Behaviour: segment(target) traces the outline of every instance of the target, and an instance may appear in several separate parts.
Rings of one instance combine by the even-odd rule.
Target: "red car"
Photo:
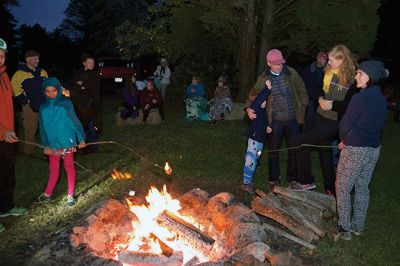
[[[137,75],[133,61],[130,61],[119,58],[111,57],[103,57],[98,59],[99,74],[103,80],[119,84],[117,83],[123,84],[127,78],[131,78],[133,75]]]

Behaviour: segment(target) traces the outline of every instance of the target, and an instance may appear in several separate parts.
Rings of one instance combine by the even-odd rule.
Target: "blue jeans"
[[[283,137],[285,137],[287,143],[287,147],[294,147],[295,143],[295,138],[299,133],[299,127],[295,118],[292,119],[287,121],[273,120],[271,125],[272,131],[268,137],[268,144],[270,150],[275,150],[280,149]],[[269,181],[276,181],[281,177],[280,173],[279,152],[269,152]],[[295,153],[294,150],[287,150],[287,181],[293,181],[296,175]]]

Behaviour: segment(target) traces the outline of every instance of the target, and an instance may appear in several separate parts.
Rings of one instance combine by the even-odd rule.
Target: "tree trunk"
[[[241,20],[240,31],[240,44],[239,75],[239,83],[238,100],[243,102],[247,99],[248,93],[252,86],[255,82],[256,72],[255,74],[256,54],[256,22],[254,7],[255,9],[255,0],[247,0],[246,3]]]
[[[258,62],[257,73],[261,73],[265,69],[266,65],[265,57],[267,51],[271,48],[272,44],[272,40],[274,28],[274,15],[276,4],[276,0],[265,0],[264,8],[264,12],[262,28],[260,39],[260,43],[258,53]]]

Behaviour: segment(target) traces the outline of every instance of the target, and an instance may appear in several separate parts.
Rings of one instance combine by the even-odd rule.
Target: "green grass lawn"
[[[63,173],[55,191],[56,201],[47,205],[32,205],[32,199],[41,193],[47,181],[48,164],[44,155],[38,150],[33,158],[18,155],[16,167],[17,183],[15,198],[18,205],[31,208],[31,213],[25,217],[13,217],[0,220],[8,229],[0,235],[0,254],[32,254],[42,245],[46,244],[46,237],[54,232],[72,224],[81,217],[83,212],[98,201],[112,197],[120,198],[131,189],[140,195],[145,194],[151,184],[161,187],[165,183],[173,195],[183,193],[198,186],[213,195],[223,191],[234,193],[235,199],[249,205],[251,199],[240,191],[245,149],[247,144],[245,134],[248,126],[242,121],[224,121],[213,126],[205,122],[188,122],[184,120],[184,106],[180,98],[170,99],[166,109],[166,123],[157,126],[141,125],[119,128],[115,126],[115,112],[120,100],[114,95],[105,95],[103,103],[105,129],[102,140],[112,140],[132,148],[135,153],[113,144],[106,144],[101,147],[101,152],[77,157],[77,162],[86,169],[77,168],[78,174],[77,190],[79,198],[77,206],[71,209],[62,208],[62,199],[66,193],[66,179]],[[370,206],[366,224],[365,235],[353,238],[350,242],[342,241],[335,242],[327,236],[319,242],[317,252],[310,261],[326,265],[398,265],[400,257],[396,251],[400,243],[398,239],[400,228],[398,203],[400,187],[400,150],[400,124],[388,121],[383,136],[383,146],[382,153],[370,186],[371,195]],[[268,166],[267,153],[263,154],[255,178],[256,186],[267,192],[268,188],[266,181]],[[110,178],[109,171],[114,168],[130,172],[135,175],[134,179],[126,181],[115,181]],[[318,190],[322,188],[322,183],[317,154],[313,153],[313,172],[318,178]],[[167,176],[156,164],[162,166],[167,160],[173,168],[173,175]],[[282,174],[285,175],[286,155],[283,151],[281,161]]]

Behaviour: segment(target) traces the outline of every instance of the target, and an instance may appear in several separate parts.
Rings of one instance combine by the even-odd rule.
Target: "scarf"
[[[326,94],[329,91],[332,78],[333,78],[333,75],[337,75],[339,71],[338,69],[330,69],[325,73],[323,81],[323,90]]]

